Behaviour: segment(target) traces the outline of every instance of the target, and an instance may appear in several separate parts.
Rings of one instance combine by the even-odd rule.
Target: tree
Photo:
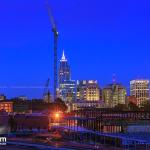
[[[53,106],[55,110],[59,110],[64,112],[67,111],[67,106],[64,101],[60,98],[56,98],[54,104],[54,106]]]
[[[10,115],[12,116],[9,116],[8,124],[10,128],[10,130],[11,132],[16,131],[16,122],[14,116]]]
[[[132,102],[129,102],[128,107],[129,110],[132,111],[139,111],[140,109],[137,105]]]
[[[143,106],[142,109],[142,110],[146,111],[150,111],[150,101],[145,101],[142,106]]]
[[[120,111],[124,111],[128,110],[127,106],[124,104],[119,104],[115,106],[114,109],[115,110]]]

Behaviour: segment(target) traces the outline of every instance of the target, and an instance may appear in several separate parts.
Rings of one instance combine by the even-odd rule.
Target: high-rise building
[[[120,84],[113,83],[115,84],[110,84],[102,90],[102,96],[105,103],[106,107],[112,107],[110,108],[114,107],[119,104],[125,104],[126,100],[126,89]]]
[[[143,103],[144,102],[149,100],[149,80],[134,80],[130,81],[130,95],[136,97],[137,99],[137,103],[139,107],[141,107]]]
[[[67,81],[68,80],[65,81],[61,83],[60,82],[59,88],[60,96],[62,99],[63,100],[66,102],[71,102],[76,100],[76,82],[73,80],[69,80]]]
[[[71,74],[70,67],[64,53],[64,50],[62,56],[62,57],[60,61],[59,70],[59,95],[62,99],[63,100],[66,102],[70,102],[75,101],[76,97],[76,84],[74,80],[71,80]]]
[[[62,82],[67,81],[71,80],[70,66],[69,65],[64,53],[64,50],[62,56],[62,57],[60,61],[59,70],[59,84],[64,83]]]
[[[100,99],[100,89],[98,83],[98,81],[96,80],[81,80],[79,81],[78,79],[77,84],[77,92],[76,90],[77,100],[95,101],[99,101]]]

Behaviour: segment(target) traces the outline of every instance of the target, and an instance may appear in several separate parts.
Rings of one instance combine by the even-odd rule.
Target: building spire
[[[67,61],[65,56],[64,49],[63,52],[62,56],[61,61]]]
[[[116,84],[116,74],[113,74],[113,84]]]

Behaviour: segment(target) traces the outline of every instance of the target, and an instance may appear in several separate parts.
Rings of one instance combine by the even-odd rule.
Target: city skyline
[[[73,1],[69,0],[62,1],[56,0],[5,0],[0,2],[0,47],[1,61],[0,66],[1,70],[0,83],[0,150],[26,150],[30,149],[41,150],[47,149],[72,150],[145,150],[150,150],[150,72],[149,68],[150,46],[150,2],[137,0],[106,0],[102,1],[98,0],[77,0]]]
[[[20,88],[23,92],[24,93],[24,91],[28,89],[28,88],[32,90],[35,89],[33,90],[38,90],[38,92],[40,91],[42,95],[43,90],[45,87],[44,83],[43,85],[39,85],[33,86],[35,85],[31,86],[33,85],[13,85],[9,86],[11,85],[7,86],[8,85],[0,87],[1,89],[20,90]],[[115,74],[113,74],[111,79],[113,79],[110,82],[105,84],[106,85],[101,86],[101,81],[100,83],[98,79],[98,84],[99,84],[101,89],[106,88],[108,86],[110,85],[108,84],[122,84],[122,82],[118,82]],[[10,96],[6,94],[7,92],[5,93],[0,93],[0,94],[4,94],[8,97],[6,98],[14,98],[20,96],[26,96],[30,99],[35,98],[43,98],[41,97],[34,97],[30,96],[28,92],[25,94],[22,94],[20,91],[20,94],[12,96]],[[68,58],[67,60],[65,53],[65,51],[63,48],[62,52],[62,56],[60,58],[62,59],[58,59],[58,63],[60,60],[60,63],[63,59],[68,62]],[[130,95],[130,82],[132,81],[131,79],[128,83],[128,86],[126,86],[122,85],[126,88],[127,92],[127,95]],[[134,80],[146,80],[147,78],[146,79],[137,77],[137,78],[132,79]],[[50,85],[50,92],[54,92],[51,90],[53,89],[52,85]],[[85,78],[83,79],[79,79],[82,80],[88,80]],[[69,68],[71,68],[71,65],[69,65]],[[90,80],[94,80],[92,79],[87,79]],[[71,69],[70,74],[72,71]],[[59,66],[60,68],[60,65]],[[59,82],[59,79],[58,80]],[[76,81],[77,83],[77,80]]]
[[[150,75],[150,71],[148,70],[149,64],[149,28],[150,23],[147,18],[148,18],[150,14],[147,10],[148,2],[142,3],[136,1],[128,2],[130,1],[122,2],[117,1],[113,3],[101,2],[95,0],[93,4],[90,0],[86,2],[77,0],[76,2],[70,2],[63,4],[63,2],[51,2],[51,6],[55,17],[60,37],[59,38],[59,50],[58,48],[59,58],[61,57],[62,49],[64,49],[72,69],[72,78],[75,80],[90,79],[94,79],[99,81],[101,88],[112,82],[112,77],[115,72],[118,82],[129,88],[129,81],[138,78],[149,79]],[[22,1],[16,0],[7,4],[7,1],[2,2],[0,11],[3,15],[0,26],[1,34],[1,42],[0,46],[2,58],[1,68],[3,73],[1,75],[0,82],[0,86],[32,86],[45,85],[47,78],[51,77],[51,85],[53,78],[53,52],[52,47],[53,39],[47,11],[44,3],[40,1]],[[9,88],[7,89],[1,89],[0,93],[4,93],[9,97],[13,97],[19,95],[26,95],[30,97],[42,97],[43,90],[31,89],[13,89]]]

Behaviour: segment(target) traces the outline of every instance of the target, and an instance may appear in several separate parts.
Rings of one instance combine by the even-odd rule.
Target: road
[[[114,149],[115,148],[110,147],[102,146],[104,145],[99,145],[99,147],[94,147],[96,146],[90,145],[82,144],[74,142],[54,142],[45,144],[26,142],[28,141],[24,142],[16,141],[14,142],[10,142],[5,146],[0,146],[0,150],[46,150],[44,149],[51,150],[86,150],[84,149],[89,150],[114,150]],[[121,150],[122,149],[116,148],[115,149],[115,150]]]
[[[35,136],[27,137],[10,137],[7,139],[10,145],[11,144],[13,143],[13,145],[15,144],[17,145],[12,147],[8,145],[6,146],[0,146],[1,149],[0,150],[19,150],[17,149],[22,150],[26,149],[33,150],[31,149],[37,150],[35,149],[39,150],[43,149],[44,146],[46,146],[46,148],[54,150],[55,149],[59,149],[80,150],[110,150],[114,150],[114,148],[115,147],[108,147],[103,145],[95,146],[93,145],[74,142],[68,140],[64,140],[63,138],[58,141],[59,140],[51,140],[50,138],[46,138],[52,134],[47,133],[49,134],[38,134],[40,135],[33,137]],[[123,149],[117,148],[115,148],[115,150],[121,150]],[[22,146],[21,145],[25,145],[23,146]],[[20,148],[20,146],[22,147]],[[32,149],[31,147],[32,145]],[[33,147],[34,145],[34,149]]]
[[[22,146],[17,146],[13,145],[9,146],[11,145],[7,145],[5,146],[0,146],[0,150],[36,150],[33,148]]]

